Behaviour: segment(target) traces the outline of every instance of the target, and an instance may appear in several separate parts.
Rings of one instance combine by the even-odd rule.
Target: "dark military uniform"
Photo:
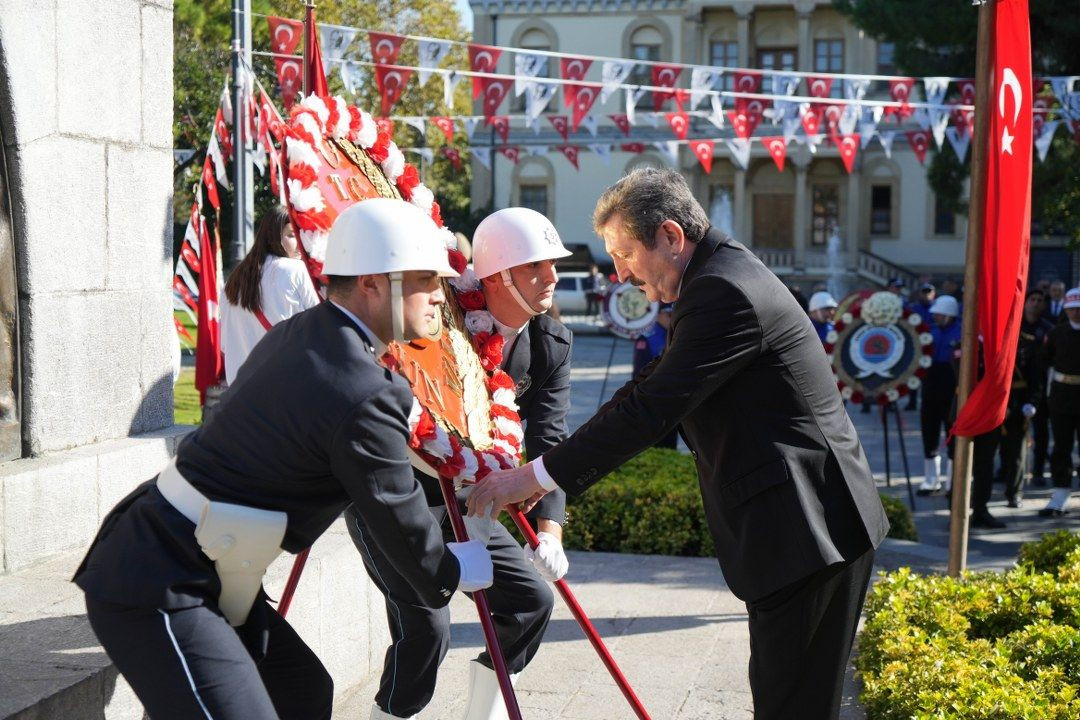
[[[383,547],[369,542],[362,508],[349,508],[347,525],[374,583],[384,593],[392,643],[385,654],[383,676],[374,702],[385,712],[396,717],[409,717],[420,712],[432,699],[439,666],[449,647],[450,612],[442,604],[432,605],[416,592]],[[567,436],[566,414],[570,403],[571,332],[559,322],[544,314],[534,317],[509,346],[502,366],[516,384],[516,398],[524,425],[524,449],[527,457],[537,457]],[[520,673],[539,649],[555,601],[550,589],[523,556],[521,546],[501,524],[493,522],[488,547],[494,567],[494,582],[486,592],[501,647],[510,673]],[[453,531],[437,480],[417,472],[432,513],[441,525],[445,539],[453,540]],[[548,493],[529,514],[530,519],[544,518],[565,524],[565,492]],[[493,667],[486,650],[477,659],[488,668]],[[465,513],[464,498],[460,498],[459,508]]]
[[[377,365],[371,341],[351,318],[329,302],[277,324],[251,352],[216,413],[180,443],[175,466],[191,485],[211,500],[288,513],[282,549],[293,554],[309,547],[351,502],[365,522],[371,542],[383,547],[399,572],[431,607],[445,605],[458,585],[460,568],[431,515],[407,457],[408,423],[413,396],[404,380]],[[245,720],[330,718],[332,680],[313,653],[263,597],[256,600],[244,625],[233,629],[217,607],[222,585],[213,564],[194,538],[195,525],[168,502],[152,480],[141,485],[110,512],[74,580],[85,592],[90,623],[108,654],[154,719],[201,718]]]
[[[1072,458],[1074,443],[1080,436],[1080,330],[1074,329],[1067,321],[1056,326],[1049,332],[1046,345],[1045,362],[1052,372],[1047,402],[1055,446],[1051,455],[1051,470],[1054,488],[1070,488],[1072,484],[1073,465]]]

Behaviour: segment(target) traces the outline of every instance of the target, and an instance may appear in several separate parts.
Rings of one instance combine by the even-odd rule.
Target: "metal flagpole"
[[[233,142],[233,182],[234,186],[233,201],[232,236],[230,240],[230,264],[234,266],[242,260],[251,243],[248,239],[253,229],[253,186],[250,162],[251,154],[247,145],[249,133],[245,129],[247,112],[245,72],[245,58],[250,65],[250,0],[232,0],[232,40],[233,108],[232,128]]]
[[[990,94],[994,69],[990,60],[990,47],[995,31],[994,0],[984,0],[978,10],[975,117],[972,142],[971,184],[963,298],[962,339],[957,404],[958,412],[966,403],[974,384],[978,357],[976,326],[976,310],[978,282],[981,269],[986,193],[986,174],[987,134],[992,104]],[[966,567],[971,489],[970,485],[973,448],[973,437],[957,436],[953,469],[948,574],[958,577]]]

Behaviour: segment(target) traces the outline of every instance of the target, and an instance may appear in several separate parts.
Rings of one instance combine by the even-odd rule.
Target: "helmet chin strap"
[[[538,311],[528,304],[522,296],[514,284],[508,270],[502,270],[500,274],[503,284],[520,307],[532,316],[542,315],[542,311]]]
[[[405,343],[404,330],[403,295],[402,287],[403,273],[399,272],[393,272],[389,274],[391,294],[391,316],[393,340],[401,343]]]

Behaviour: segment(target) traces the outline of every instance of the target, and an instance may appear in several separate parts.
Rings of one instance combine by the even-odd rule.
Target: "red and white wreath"
[[[311,95],[293,107],[287,129],[288,198],[309,269],[315,278],[321,275],[327,239],[333,220],[317,181],[323,161],[317,148],[317,138],[347,139],[366,152],[405,199],[429,215],[443,232],[450,263],[462,275],[450,281],[457,301],[465,315],[465,327],[485,373],[490,406],[492,448],[478,449],[467,446],[455,433],[447,432],[425,407],[415,404],[409,420],[411,430],[410,447],[442,476],[452,478],[458,486],[479,480],[492,471],[520,465],[523,436],[521,420],[517,412],[513,380],[500,368],[503,355],[503,336],[496,331],[479,284],[457,246],[456,238],[443,224],[439,207],[432,192],[422,183],[416,167],[408,163],[388,133],[382,131],[369,113],[346,103],[342,98]],[[382,359],[393,370],[398,371],[396,360],[388,354]]]

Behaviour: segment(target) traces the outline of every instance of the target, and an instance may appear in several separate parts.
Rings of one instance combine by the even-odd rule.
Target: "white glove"
[[[527,544],[524,548],[524,558],[534,566],[542,578],[550,582],[554,582],[563,578],[567,572],[569,563],[560,541],[550,534],[545,532],[538,532],[539,544],[535,550]]]
[[[1037,412],[1036,408],[1032,403],[1027,403],[1022,406],[1022,413],[1024,417],[1029,419],[1034,416]]]
[[[464,542],[453,542],[447,543],[447,547],[455,556],[459,562],[460,570],[458,589],[464,592],[472,592],[490,587],[493,582],[493,567],[490,553],[482,542],[475,540]]]

